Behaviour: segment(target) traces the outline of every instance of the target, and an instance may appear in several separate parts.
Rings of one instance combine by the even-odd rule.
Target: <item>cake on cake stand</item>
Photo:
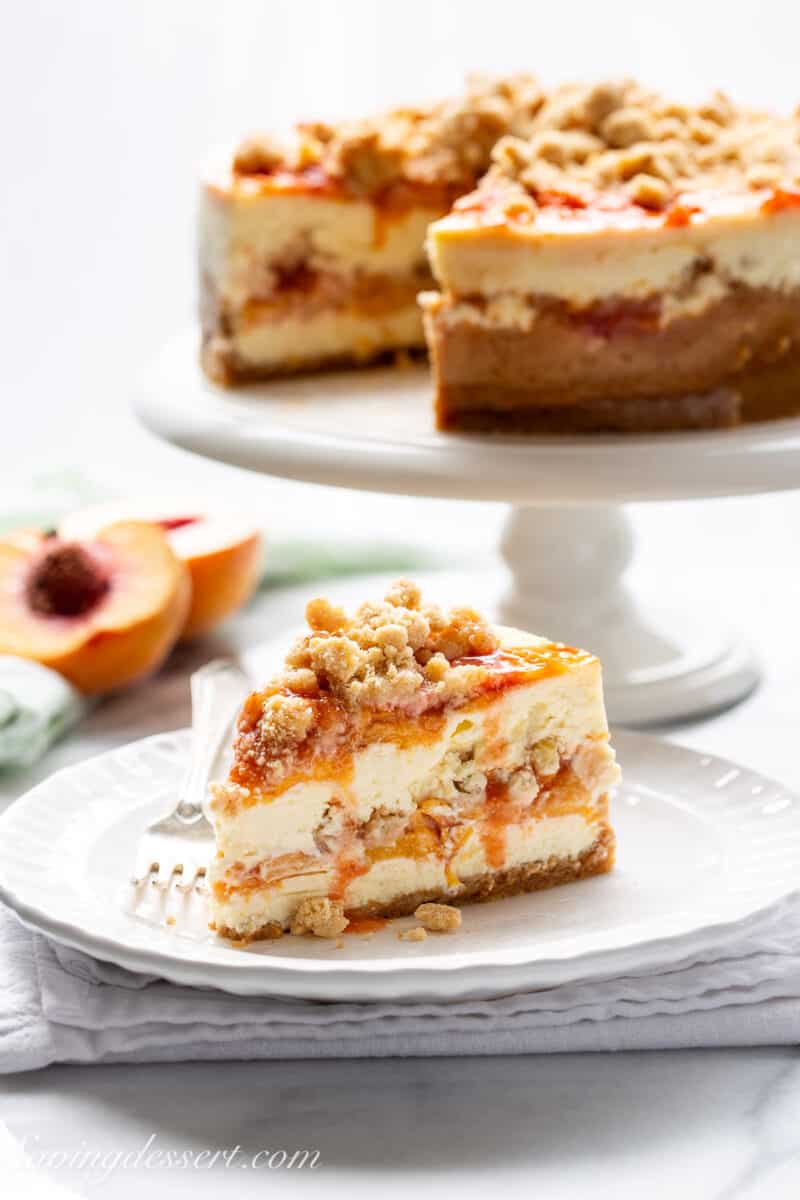
[[[603,661],[606,700],[612,722],[644,725],[703,715],[744,697],[758,681],[758,668],[747,645],[703,609],[703,597],[664,611],[635,593],[623,580],[635,547],[624,503],[745,495],[800,487],[800,418],[699,433],[521,437],[439,434],[432,428],[430,376],[424,366],[373,368],[281,380],[227,392],[206,381],[198,366],[194,337],[190,333],[170,341],[146,378],[135,405],[140,418],[152,431],[188,451],[258,472],[311,483],[417,496],[507,502],[511,506],[500,545],[513,580],[495,614],[500,622],[549,634],[593,650]]]

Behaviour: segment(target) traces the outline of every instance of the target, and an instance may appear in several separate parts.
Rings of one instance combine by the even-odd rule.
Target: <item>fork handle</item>
[[[234,661],[229,659],[216,659],[191,675],[190,683],[193,741],[191,759],[181,790],[181,799],[175,814],[182,820],[191,823],[203,816],[203,804],[209,777],[223,740],[228,731],[234,709],[241,703],[251,688],[248,677]]]

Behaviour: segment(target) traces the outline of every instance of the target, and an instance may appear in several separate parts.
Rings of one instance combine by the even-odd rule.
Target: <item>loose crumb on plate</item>
[[[291,933],[296,935],[308,933],[325,938],[335,938],[347,928],[348,920],[344,913],[342,903],[323,897],[304,899],[295,913],[291,926]]]
[[[397,935],[400,940],[412,942],[420,942],[425,940],[427,936],[426,930],[421,926],[417,926],[405,930],[401,930]]]
[[[449,905],[428,902],[422,904],[416,909],[414,914],[428,932],[453,932],[460,927],[462,918],[459,909]]]

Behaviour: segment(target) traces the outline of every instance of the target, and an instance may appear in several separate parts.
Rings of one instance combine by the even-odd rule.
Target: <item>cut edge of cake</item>
[[[217,382],[233,384],[327,367],[369,362],[403,350],[423,349],[424,335],[416,294],[433,284],[423,245],[428,226],[448,211],[455,199],[472,189],[488,167],[492,147],[502,135],[523,130],[541,100],[541,86],[529,75],[494,78],[471,76],[460,95],[429,105],[399,108],[359,120],[301,123],[281,142],[270,134],[250,137],[208,173],[201,190],[199,230],[202,361],[206,373]]]
[[[685,104],[627,79],[544,88],[531,74],[495,79],[474,77],[456,98],[351,121],[300,124],[283,144],[268,135],[247,139],[205,182],[201,196],[200,275],[203,368],[214,381],[232,385],[325,368],[366,364],[429,349],[436,383],[435,424],[444,431],[553,432],[647,432],[711,428],[796,414],[800,407],[800,256],[786,251],[800,240],[800,119],[738,106],[718,91],[703,103]]]
[[[493,149],[493,165],[477,188],[428,230],[429,256],[440,290],[421,297],[436,383],[436,420],[441,430],[526,432],[646,432],[717,427],[800,412],[800,255],[787,253],[787,246],[800,243],[800,118],[739,108],[719,93],[702,105],[684,105],[628,81],[556,88],[536,117],[531,136],[502,138]]]

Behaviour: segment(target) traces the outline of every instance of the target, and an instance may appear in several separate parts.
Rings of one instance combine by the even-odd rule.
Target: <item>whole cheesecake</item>
[[[211,378],[229,384],[336,364],[364,362],[424,345],[422,316],[435,377],[435,420],[440,430],[536,432],[647,431],[712,428],[800,412],[800,118],[740,108],[719,92],[704,104],[687,105],[628,81],[543,88],[531,75],[496,80],[474,79],[459,98],[422,108],[396,110],[364,121],[300,126],[289,144],[251,138],[204,187],[200,236],[204,366]]]

